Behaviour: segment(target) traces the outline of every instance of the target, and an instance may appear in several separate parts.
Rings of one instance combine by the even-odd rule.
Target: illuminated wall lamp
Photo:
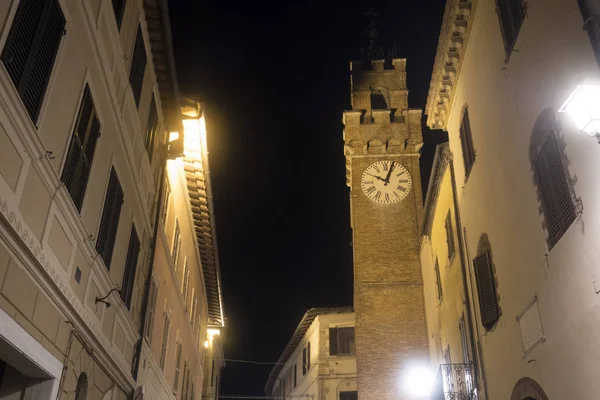
[[[587,133],[590,136],[596,137],[600,143],[600,85],[578,85],[563,104],[558,111],[568,114],[580,131]]]

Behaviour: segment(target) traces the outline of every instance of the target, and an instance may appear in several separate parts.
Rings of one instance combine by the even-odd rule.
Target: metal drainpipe
[[[167,152],[168,152],[167,145],[164,146],[164,155],[161,164],[160,180],[157,204],[155,213],[153,233],[152,242],[150,247],[149,264],[143,295],[141,311],[141,319],[139,329],[140,338],[136,346],[136,350],[134,360],[134,365],[132,371],[132,375],[137,384],[141,355],[141,351],[144,338],[144,331],[146,320],[148,303],[154,265],[154,261],[160,215],[160,212],[162,208],[162,202],[164,187],[164,175],[166,170]]]
[[[464,295],[466,300],[467,322],[469,331],[469,335],[474,361],[474,365],[478,366],[479,362],[484,363],[479,354],[475,341],[475,329],[473,323],[472,317],[471,298],[469,294],[467,276],[467,261],[464,253],[465,249],[465,244],[463,240],[462,233],[463,229],[458,204],[458,198],[456,186],[456,181],[452,157],[449,162],[449,166],[451,175],[451,181],[453,197],[454,209],[456,221],[459,245],[460,249],[459,253],[461,265],[461,272],[463,283]],[[487,386],[485,381],[485,377],[483,373],[483,366],[481,366],[484,390],[487,399]],[[476,375],[475,382],[479,381],[478,380]],[[475,371],[477,374],[477,366]]]

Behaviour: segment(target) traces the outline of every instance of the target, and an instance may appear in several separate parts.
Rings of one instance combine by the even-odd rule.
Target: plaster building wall
[[[343,400],[356,399],[356,360],[354,336],[352,338],[352,346],[348,354],[331,354],[330,343],[330,328],[355,328],[355,315],[350,307],[340,309],[317,309],[309,310],[302,321],[280,359],[283,365],[272,372],[267,385],[267,394],[281,399],[310,398],[318,400]],[[305,353],[309,360],[308,364],[304,361]],[[306,351],[310,348],[310,357]]]
[[[474,280],[472,260],[477,254],[482,235],[486,233],[491,246],[497,296],[501,314],[497,323],[488,331],[482,327],[477,298],[473,300],[475,319],[480,330],[477,340],[480,344],[489,398],[534,399],[595,398],[599,389],[597,361],[600,351],[595,339],[600,333],[599,297],[594,287],[600,258],[597,243],[600,226],[596,223],[600,193],[597,189],[598,148],[593,139],[580,132],[566,114],[556,113],[579,82],[598,82],[599,71],[589,39],[582,27],[583,18],[576,0],[528,0],[525,17],[512,52],[507,57],[495,2],[479,0],[463,2],[448,1],[427,109],[430,127],[446,129],[449,133],[450,149],[454,155],[458,197],[466,245],[463,250],[469,263],[469,277]],[[533,131],[545,121],[544,129],[553,129],[572,185],[578,215],[555,245],[547,242],[548,234],[530,156]],[[465,109],[468,109],[475,153],[475,161],[468,177],[462,160],[461,123]],[[535,325],[525,324],[521,317],[533,309]],[[529,335],[540,338],[529,347]],[[465,16],[460,25],[454,22],[459,14]]]
[[[125,399],[138,387],[133,377],[135,347],[140,337],[139,328],[142,321],[142,299],[147,275],[160,172],[165,151],[167,123],[163,117],[168,107],[162,103],[153,59],[148,14],[157,2],[92,0],[9,0],[0,3],[0,187],[0,325],[9,330],[0,343],[0,359],[12,376],[42,377],[41,383],[26,383],[24,398],[46,399],[83,397],[98,399]],[[63,179],[73,144],[74,131],[85,125],[78,124],[80,115],[95,115],[99,126],[97,142],[84,142],[89,176],[80,203]],[[36,75],[27,87],[14,71],[20,58],[8,50],[14,46],[16,28],[23,15],[41,15],[37,37],[45,40],[41,49],[46,61],[27,61]],[[102,230],[110,208],[117,217],[110,220],[108,231],[115,229],[114,248],[104,254],[97,246]],[[114,212],[121,201],[105,200],[112,170],[116,175],[123,193],[120,212]],[[130,82],[130,71],[134,66],[136,47],[147,61],[137,65],[139,81],[135,90]],[[79,105],[87,104],[86,85],[93,104],[91,114]],[[133,244],[132,227],[139,237],[139,252]],[[169,398],[164,389],[153,398]],[[153,144],[147,144],[150,131],[155,135]],[[122,295],[110,290],[120,286]],[[96,121],[86,126],[93,132]],[[94,301],[104,296],[106,303]],[[4,389],[0,384],[0,399]],[[64,18],[64,32],[60,28]],[[41,88],[41,96],[34,95]]]

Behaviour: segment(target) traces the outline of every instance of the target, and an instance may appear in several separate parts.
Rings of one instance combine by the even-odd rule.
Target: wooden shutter
[[[1,57],[11,79],[15,86],[31,119],[36,122],[64,29],[65,19],[57,0],[22,0],[19,5]]]
[[[297,364],[294,364],[293,371],[293,385],[295,389],[297,385]]]
[[[451,213],[449,210],[448,212],[445,223],[446,233],[446,237],[448,252],[448,257],[450,261],[453,257],[455,253],[455,247],[453,231]]]
[[[555,245],[574,220],[576,216],[575,209],[571,195],[569,186],[561,158],[561,153],[558,147],[554,133],[550,133],[546,142],[542,146],[534,165],[535,173],[540,190],[542,207],[544,212],[549,238],[549,242],[550,246]]]
[[[306,375],[307,369],[307,348],[305,347],[303,348],[302,363],[302,371],[303,375]]]
[[[165,312],[163,320],[163,333],[161,349],[160,362],[160,366],[163,371],[165,366],[166,360],[166,354],[168,341],[168,337],[170,326],[170,319],[169,315]]]
[[[443,293],[442,284],[440,271],[438,259],[436,258],[434,267],[435,279],[436,277],[437,294],[438,300],[442,301],[441,300],[443,296]]]
[[[151,344],[152,340],[152,336],[155,312],[157,295],[157,289],[156,285],[154,281],[151,282],[149,297],[148,308],[148,315],[146,321],[146,326],[145,330],[146,334],[145,334],[147,339]]]
[[[121,296],[128,309],[130,309],[130,307],[137,266],[138,257],[140,249],[140,242],[134,226],[132,226],[124,272],[121,288]]]
[[[143,82],[147,58],[143,37],[141,27],[139,24],[138,27],[132,60],[129,79],[131,84],[136,105],[139,107],[139,103]]]
[[[311,343],[309,342],[307,342],[307,359],[306,363],[307,367],[307,371],[310,370],[311,354]]]
[[[96,242],[96,249],[104,261],[107,268],[109,270],[112,257],[116,236],[120,214],[123,201],[123,192],[114,168],[112,168],[106,193],[99,231]]]
[[[177,343],[176,348],[175,372],[174,379],[174,384],[173,389],[176,393],[178,389],[181,361],[182,347],[181,343]]]
[[[468,109],[465,109],[461,123],[460,130],[460,135],[465,171],[465,176],[468,177],[474,163],[475,157],[469,116]]]
[[[112,0],[113,11],[114,11],[116,22],[119,29],[120,29],[122,23],[125,3],[125,0]]]
[[[88,85],[85,86],[78,115],[74,130],[61,176],[61,180],[65,185],[78,211],[81,211],[81,209],[87,186],[95,151],[97,141],[100,135],[101,126],[95,110],[93,101],[90,90]]]
[[[158,118],[158,113],[156,107],[155,99],[153,94],[147,126],[147,129],[145,141],[145,147],[147,151],[150,161],[152,161],[154,150],[154,145],[157,134],[159,121]]]
[[[479,301],[482,324],[487,330],[491,329],[499,318],[499,307],[496,292],[495,283],[489,252],[485,252],[484,254],[477,256],[474,260],[475,273],[479,297]]]

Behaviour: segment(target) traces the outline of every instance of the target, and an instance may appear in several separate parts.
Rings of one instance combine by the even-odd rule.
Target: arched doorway
[[[539,384],[534,380],[528,377],[524,377],[519,380],[515,385],[512,392],[511,396],[511,400],[549,400],[547,396]]]

